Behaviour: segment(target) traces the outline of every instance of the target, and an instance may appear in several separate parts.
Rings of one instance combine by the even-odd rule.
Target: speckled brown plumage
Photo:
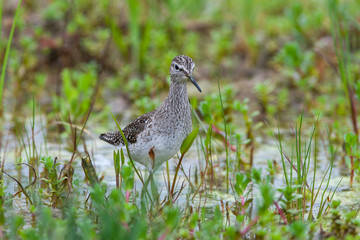
[[[154,113],[154,111],[150,112],[140,116],[133,121],[123,129],[122,130],[124,134],[125,138],[128,143],[129,144],[133,144],[137,142],[137,138],[139,134],[143,131],[147,123],[151,122],[151,117]],[[120,132],[116,130],[116,132],[105,133],[100,135],[99,138],[115,146],[124,145],[124,142]]]
[[[154,170],[177,153],[185,137],[191,132],[192,123],[191,116],[191,110],[187,94],[186,83],[189,79],[201,93],[201,91],[192,74],[195,65],[191,58],[183,55],[174,58],[170,66],[170,71],[171,83],[168,96],[165,100],[163,104],[156,109],[137,118],[122,130],[129,145],[129,149],[132,159],[148,167],[149,169]],[[124,142],[119,131],[100,134],[100,139],[120,148],[124,148]],[[148,155],[151,148],[154,155],[155,165]]]

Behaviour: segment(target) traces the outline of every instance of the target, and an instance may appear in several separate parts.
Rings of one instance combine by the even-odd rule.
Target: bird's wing
[[[126,139],[128,143],[129,144],[133,144],[137,142],[138,135],[145,129],[146,125],[152,121],[152,116],[154,111],[150,112],[140,116],[133,121],[129,124],[123,129],[122,130]],[[100,135],[99,138],[115,146],[124,145],[124,142],[120,132],[116,130],[116,132],[105,133]]]

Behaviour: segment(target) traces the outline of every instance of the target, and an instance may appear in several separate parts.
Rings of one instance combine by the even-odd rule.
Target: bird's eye
[[[176,64],[175,63],[175,68],[178,72],[180,70],[179,66]]]

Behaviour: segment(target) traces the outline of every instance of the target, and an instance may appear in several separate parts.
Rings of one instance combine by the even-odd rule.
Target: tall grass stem
[[[2,69],[0,79],[0,117],[2,114],[3,108],[2,101],[3,91],[5,76],[6,71],[7,67],[8,60],[10,52],[12,40],[16,25],[18,17],[19,17],[20,8],[22,0],[19,0],[18,3],[14,18],[9,37],[5,53],[4,61],[2,65]],[[3,1],[1,1],[1,15],[2,13],[2,7]],[[1,30],[0,33],[1,35]]]

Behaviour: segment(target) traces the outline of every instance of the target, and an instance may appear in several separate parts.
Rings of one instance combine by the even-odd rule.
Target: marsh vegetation
[[[152,1],[38,0],[34,1],[0,0],[0,221],[0,238],[13,239],[357,239],[360,231],[359,210],[360,153],[359,138],[360,67],[360,1],[306,0],[301,2],[280,0],[270,1],[250,0],[200,1],[180,0]],[[192,86],[188,88],[193,117],[193,132],[183,144],[178,154],[159,169],[145,191],[142,185],[149,174],[145,168],[127,159],[122,151],[115,150],[98,139],[98,134],[124,126],[136,117],[159,106],[167,95],[169,83],[168,68],[173,57],[182,53],[192,57],[196,63],[195,76],[204,93],[200,93]]]

